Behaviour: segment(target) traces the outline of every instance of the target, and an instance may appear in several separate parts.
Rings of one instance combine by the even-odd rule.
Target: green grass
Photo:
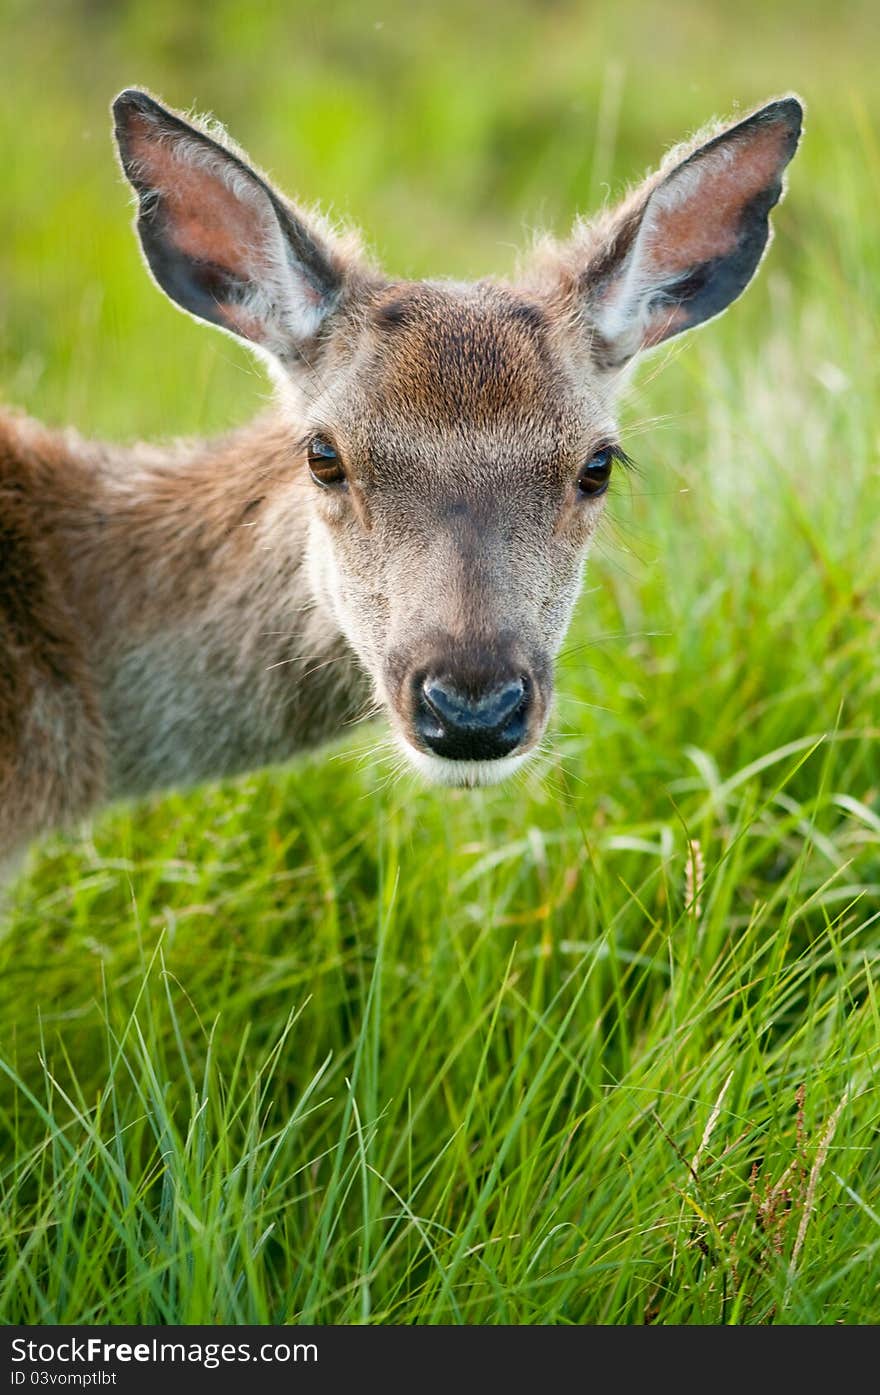
[[[880,948],[880,419],[876,391],[880,129],[873,5],[549,5],[333,6],[5,4],[0,24],[4,54],[0,374],[4,395],[48,419],[121,436],[213,429],[247,416],[266,389],[242,353],[163,304],[139,267],[108,140],[106,102],[122,84],[143,80],[173,102],[214,108],[283,184],[359,219],[396,272],[503,272],[526,223],[556,225],[655,161],[663,148],[714,112],[794,87],[809,101],[807,136],[760,280],[726,318],[644,368],[624,414],[624,441],[640,469],[620,482],[560,669],[558,721],[542,766],[515,786],[468,795],[393,782],[371,754],[375,731],[286,769],[108,814],[79,836],[45,842],[13,891],[0,935],[0,1315],[5,1322],[859,1323],[880,1316],[880,1182],[877,965]]]

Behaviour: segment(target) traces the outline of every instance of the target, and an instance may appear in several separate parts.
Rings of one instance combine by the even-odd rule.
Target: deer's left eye
[[[600,496],[607,490],[612,470],[615,453],[613,448],[609,446],[596,451],[582,467],[577,480],[578,492],[583,496],[593,498]]]
[[[339,455],[334,445],[324,436],[317,435],[310,440],[308,447],[308,462],[311,475],[314,481],[324,487],[344,487],[346,483],[345,471]]]

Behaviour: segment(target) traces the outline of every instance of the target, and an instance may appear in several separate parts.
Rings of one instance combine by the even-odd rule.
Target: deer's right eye
[[[325,488],[346,486],[346,475],[339,455],[332,443],[324,436],[317,435],[310,440],[308,447],[308,462],[311,475],[315,482]]]

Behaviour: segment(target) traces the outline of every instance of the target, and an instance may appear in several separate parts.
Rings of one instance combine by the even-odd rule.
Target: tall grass
[[[508,269],[523,221],[555,223],[639,171],[710,113],[795,86],[809,101],[808,132],[760,281],[724,320],[645,366],[624,416],[624,440],[639,469],[620,481],[560,668],[558,718],[537,768],[515,786],[475,794],[425,790],[376,761],[374,730],[290,768],[112,813],[78,835],[44,843],[13,892],[0,937],[0,1317],[7,1322],[864,1322],[877,1320],[880,1247],[877,958],[880,947],[880,418],[876,397],[880,124],[870,64],[871,6],[662,7],[518,4],[503,7],[312,6],[5,6],[0,44],[17,55],[4,81],[0,352],[5,396],[48,418],[120,435],[214,428],[244,417],[266,390],[237,350],[165,309],[139,268],[107,142],[105,103],[119,86],[142,79],[174,102],[213,106],[289,188],[340,202],[367,225],[396,271],[467,274]]]

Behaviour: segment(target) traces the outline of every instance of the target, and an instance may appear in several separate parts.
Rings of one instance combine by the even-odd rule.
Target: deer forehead
[[[330,391],[319,405],[328,427],[338,430],[341,446],[365,483],[399,483],[406,489],[418,475],[439,484],[477,488],[570,474],[572,462],[612,428],[612,417],[599,391],[576,373],[549,313],[541,304],[495,284],[464,285],[422,283],[397,283],[383,289],[362,313],[362,330],[354,366],[355,392]]]

